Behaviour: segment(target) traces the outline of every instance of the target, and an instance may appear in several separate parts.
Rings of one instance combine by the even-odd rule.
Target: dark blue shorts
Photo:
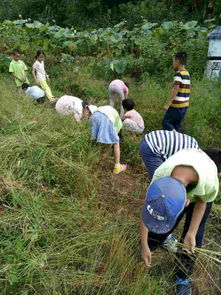
[[[144,136],[141,142],[139,150],[142,158],[145,165],[150,178],[151,179],[152,179],[155,171],[164,161],[163,157],[159,154],[153,153],[146,141]]]

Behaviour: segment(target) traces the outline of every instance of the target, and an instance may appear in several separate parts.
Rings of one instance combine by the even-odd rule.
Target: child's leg
[[[159,155],[158,154],[154,154],[148,145],[145,139],[144,137],[141,142],[139,150],[140,150],[140,154],[146,167],[149,176],[151,180],[153,176],[156,169],[164,162],[163,158]]]
[[[119,165],[120,163],[120,144],[119,143],[115,143],[114,146],[114,155],[115,165]]]
[[[122,105],[122,103],[125,98],[125,97],[124,93],[121,89],[118,94],[120,99],[121,108],[120,109],[120,116],[123,116],[124,114],[124,109]]]
[[[17,87],[18,92],[22,93],[23,92],[24,92],[22,88],[23,87]]]
[[[181,124],[186,114],[188,108],[184,107],[186,108],[177,108],[176,112],[177,114],[176,116],[177,118],[175,123],[174,126],[177,132],[180,132],[181,130]]]
[[[140,128],[137,124],[137,123],[130,119],[125,119],[123,122],[123,127],[127,130],[135,133],[136,134],[141,134],[143,133],[143,129]]]
[[[181,263],[180,268],[177,272],[177,277],[184,279],[188,278],[192,274],[195,260],[196,259],[196,255],[194,254],[190,255],[184,252],[177,255],[180,262]],[[211,201],[210,203],[207,203],[206,211],[205,212],[199,227],[196,237],[196,247],[201,248],[202,246],[202,241],[205,230],[205,227],[207,219],[211,210],[212,205]],[[185,237],[190,225],[194,209],[195,203],[191,203],[186,209],[186,218],[182,235],[181,239],[181,243],[183,243]]]
[[[166,130],[173,131],[175,128],[174,123],[175,125],[176,119],[176,109],[171,107],[169,107],[169,108],[165,114],[162,122],[163,126],[163,129]]]
[[[45,94],[50,101],[51,99],[55,97],[53,95],[50,88],[45,80],[41,80],[40,83],[41,88],[45,91]]]
[[[120,164],[120,144],[118,143],[116,143],[112,146],[114,146],[114,156],[115,164],[114,168],[113,173],[116,175],[127,170],[127,165],[124,165]]]
[[[115,103],[115,93],[114,89],[110,88],[109,89],[109,93],[110,103],[110,107],[111,105],[114,109]]]
[[[81,122],[81,116],[82,118],[81,114],[80,114],[76,112],[74,112],[74,117],[76,121],[77,122]]]

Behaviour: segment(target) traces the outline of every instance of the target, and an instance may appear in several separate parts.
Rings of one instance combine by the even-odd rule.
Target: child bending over
[[[129,91],[129,85],[125,82],[121,80],[117,79],[115,80],[114,80],[110,83],[109,88],[110,105],[113,107],[115,106],[116,99],[117,97],[120,101],[120,103],[122,103],[122,101],[128,97]],[[122,105],[123,104],[121,104],[121,108],[120,115],[122,116],[124,112]]]
[[[82,101],[80,98],[72,96],[65,95],[61,97],[60,97],[56,103],[55,108],[58,113],[64,115],[68,115],[72,114],[77,122],[81,122],[82,117],[83,113]]]
[[[219,150],[206,150],[210,156],[198,149],[184,149],[177,152],[171,156],[155,170],[152,181],[147,191],[145,201],[142,209],[141,228],[141,256],[147,266],[150,266],[152,261],[152,254],[151,252],[171,241],[171,234],[185,216],[185,221],[180,242],[184,244],[182,250],[177,253],[180,262],[177,270],[175,282],[177,295],[192,295],[192,280],[191,276],[193,272],[194,263],[196,259],[195,247],[201,248],[205,231],[205,226],[210,213],[213,202],[218,195],[219,187],[218,175],[221,161]]]
[[[35,99],[37,103],[39,103],[44,102],[45,96],[45,94],[43,90],[39,87],[35,85],[36,86],[30,86],[29,84],[25,83],[23,83],[22,86],[22,88],[29,97]]]
[[[120,164],[120,145],[119,141],[120,141],[118,133],[119,133],[122,127],[122,122],[118,113],[113,107],[109,106],[95,107],[97,106],[90,105],[86,102],[82,102],[83,110],[83,117],[90,120],[92,139],[100,143],[106,144],[113,145],[114,149],[114,155],[115,165],[112,173],[116,175],[127,170],[127,165]]]

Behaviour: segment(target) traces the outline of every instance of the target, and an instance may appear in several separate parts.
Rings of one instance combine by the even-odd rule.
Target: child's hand
[[[36,85],[39,85],[40,84],[39,80],[36,79],[35,81]]]
[[[141,252],[141,257],[147,267],[150,267],[151,266],[152,258],[151,252],[149,247],[150,246],[146,245],[142,247]]]
[[[188,247],[182,249],[185,251],[189,254],[194,254],[194,250],[196,245],[196,239],[194,235],[188,232],[187,233],[184,240],[184,245],[185,243]]]
[[[20,79],[21,82],[25,83],[26,82],[26,78],[24,78]]]
[[[46,75],[46,78],[48,82],[50,82],[50,78],[49,75]]]
[[[164,105],[163,109],[166,111],[169,109],[170,105],[166,104],[167,105]]]

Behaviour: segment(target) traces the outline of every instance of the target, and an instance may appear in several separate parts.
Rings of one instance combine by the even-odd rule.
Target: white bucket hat
[[[89,105],[88,107],[90,111],[92,114],[97,111],[98,107],[97,109],[97,106],[93,105]]]

